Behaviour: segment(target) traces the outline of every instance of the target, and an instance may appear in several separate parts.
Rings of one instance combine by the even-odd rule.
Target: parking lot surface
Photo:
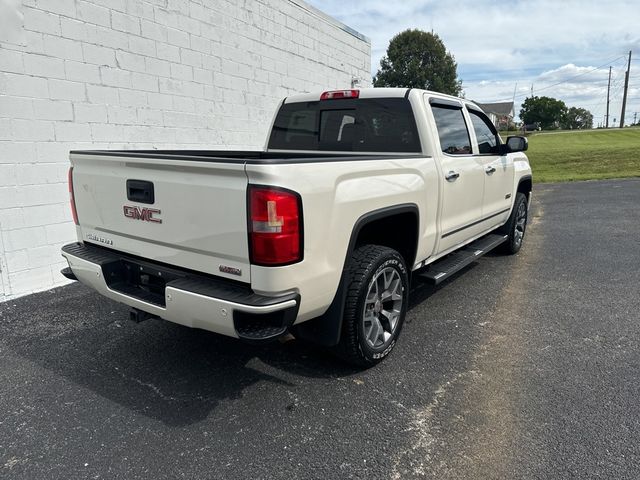
[[[78,284],[0,304],[0,479],[105,479],[222,478],[226,479],[449,478],[639,478],[640,470],[640,179],[535,186],[531,221],[522,251],[512,258],[491,253],[437,289],[415,281],[407,321],[395,351],[383,364],[365,371],[350,369],[320,350],[297,341],[258,347],[158,320],[129,323],[127,307],[109,301]]]

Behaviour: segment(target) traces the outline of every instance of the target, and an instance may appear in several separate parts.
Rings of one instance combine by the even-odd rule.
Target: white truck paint
[[[385,275],[402,280],[393,297],[403,297],[408,289],[401,270],[418,271],[497,229],[515,239],[514,208],[521,196],[531,199],[531,168],[523,152],[527,141],[516,136],[506,148],[495,131],[474,127],[485,117],[472,102],[432,92],[413,89],[361,89],[328,94],[303,94],[284,99],[277,114],[264,152],[111,151],[71,152],[73,200],[77,213],[78,243],[62,250],[69,264],[66,274],[135,309],[182,324],[251,340],[272,339],[292,329],[298,334],[328,344],[363,343],[345,357],[357,363],[374,363],[390,352],[399,333],[407,302],[390,303],[391,289],[362,310],[353,338],[345,340],[344,295],[350,281],[349,265],[368,237],[377,245],[400,252],[401,266],[391,259]],[[281,266],[252,263],[252,230],[265,227],[268,235],[283,227],[277,211],[283,204],[273,201],[267,222],[257,223],[249,217],[250,185],[279,188],[299,196],[300,258]],[[126,180],[139,180],[153,188],[154,202],[136,202]],[[380,314],[379,340],[368,343],[363,336],[376,337],[377,321],[363,319]],[[384,317],[386,309],[396,305],[395,322]],[[184,275],[199,284],[184,290]],[[130,271],[140,264],[145,273],[132,277]],[[415,225],[404,228],[407,219],[416,218]],[[91,257],[92,253],[102,254],[102,264]],[[446,152],[444,143],[460,141]],[[260,331],[261,315],[268,327]],[[273,315],[288,310],[281,318]]]

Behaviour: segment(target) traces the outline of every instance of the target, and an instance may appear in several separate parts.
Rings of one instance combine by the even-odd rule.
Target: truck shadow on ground
[[[176,426],[192,424],[206,418],[221,401],[239,399],[246,388],[260,382],[268,382],[280,389],[292,389],[310,378],[337,378],[358,373],[321,349],[296,341],[258,346],[245,344],[233,339],[200,330],[191,329],[160,320],[150,320],[136,325],[127,319],[128,308],[103,298],[78,283],[0,305],[0,345],[51,373],[47,382],[70,381],[99,395],[139,413],[159,420],[166,424]],[[287,395],[284,391],[282,408],[287,408]]]
[[[283,395],[282,408],[289,408],[287,391],[303,387],[305,383],[353,376],[362,372],[341,362],[325,350],[297,340],[260,346],[245,344],[233,339],[200,330],[191,329],[160,320],[150,320],[136,325],[127,319],[128,308],[112,302],[78,284],[74,284],[0,305],[0,332],[2,343],[15,353],[51,373],[46,382],[69,381],[137,413],[156,419],[170,426],[190,425],[206,418],[221,402],[240,399],[247,388],[261,382],[267,382]],[[414,308],[442,288],[416,281],[412,290],[410,308]]]
[[[414,273],[411,283],[411,288],[409,302],[409,311],[419,306],[429,298],[434,295],[461,276],[480,265],[476,262],[473,262],[458,272],[452,275],[443,282],[436,286],[420,278],[418,274]]]

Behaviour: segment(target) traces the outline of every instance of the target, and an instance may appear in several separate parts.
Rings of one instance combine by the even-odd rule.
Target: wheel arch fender
[[[516,197],[519,192],[523,193],[530,201],[533,182],[531,173],[525,173],[519,176],[516,170],[516,177],[514,181],[513,189],[513,193],[511,196],[510,216],[515,204]]]
[[[517,183],[515,193],[520,192],[525,194],[529,198],[531,192],[533,187],[532,175],[528,174],[529,175],[524,175],[519,178]]]
[[[355,249],[370,237],[373,241],[377,238],[366,236],[373,227],[385,222],[401,221],[408,218],[413,218],[409,227],[411,234],[406,238],[396,234],[396,238],[402,238],[396,243],[406,245],[400,249],[395,245],[388,242],[381,243],[397,250],[404,256],[409,278],[417,250],[419,235],[420,216],[418,206],[413,203],[406,203],[378,209],[365,213],[354,224],[345,255],[342,271],[335,295],[329,307],[323,315],[296,325],[292,329],[295,335],[316,344],[327,346],[334,346],[339,342],[342,329],[342,322],[348,278],[348,268],[350,259]]]

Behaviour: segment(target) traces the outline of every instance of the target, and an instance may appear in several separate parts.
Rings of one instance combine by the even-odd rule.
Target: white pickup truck
[[[134,321],[154,317],[254,342],[273,340],[288,333],[332,348],[348,361],[368,367],[388,355],[396,343],[406,316],[411,278],[417,275],[437,284],[496,246],[511,254],[521,249],[533,187],[525,137],[509,137],[504,145],[488,117],[471,101],[422,90],[377,88],[294,95],[280,102],[264,151],[72,151],[69,186],[78,242],[62,247],[69,266],[62,273],[129,307]]]

